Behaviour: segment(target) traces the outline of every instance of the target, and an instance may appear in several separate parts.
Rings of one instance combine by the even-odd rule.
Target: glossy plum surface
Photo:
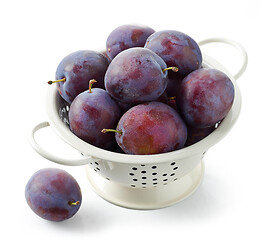
[[[141,25],[122,25],[113,30],[107,38],[106,45],[107,54],[111,60],[112,59],[120,52],[129,48],[136,47],[143,47],[145,43],[147,38],[153,33],[155,32],[153,29],[147,26]]]
[[[181,32],[173,30],[166,30],[160,31],[154,33],[148,38],[146,42],[145,47],[153,51],[157,54],[166,62],[167,66],[172,66],[180,68],[177,73],[172,72],[168,73],[170,78],[184,78],[188,74],[193,71],[200,68],[202,64],[202,55],[199,47],[195,40],[189,36]]]
[[[121,115],[121,111],[116,103],[105,90],[98,88],[91,88],[91,94],[88,90],[80,94],[75,98],[70,107],[69,112],[69,123],[71,131],[80,138],[88,143],[101,148],[105,149],[109,149],[112,145],[116,144],[114,137],[109,134],[105,134],[100,131],[104,128],[115,128],[119,119]]]
[[[38,171],[31,177],[26,186],[25,190],[25,194],[26,200],[31,209],[39,216],[47,220],[52,221],[62,221],[72,217],[79,209],[82,201],[82,196],[80,188],[77,182],[70,174],[63,170],[55,168],[46,168]]]
[[[65,81],[56,83],[58,90],[60,94],[68,103],[72,103],[72,102],[76,96],[87,89],[88,89],[89,80],[94,79],[98,82],[92,87],[104,88],[104,76],[109,64],[108,58],[102,54],[95,51],[87,50],[80,50],[82,51],[77,51],[70,54],[63,59],[58,66],[56,72],[56,80],[65,78]]]
[[[232,82],[225,73],[215,69],[202,68],[193,72],[183,79],[181,85],[179,94],[177,97],[177,106],[186,122],[190,125],[196,127],[208,127],[213,125],[224,118],[227,114],[231,108],[234,98],[234,86]]]
[[[155,100],[162,95],[166,88],[168,80],[167,75],[167,71],[161,71],[167,67],[164,61],[156,54],[149,49],[141,48],[130,48],[117,55],[110,64],[105,75],[105,87],[108,93],[114,98],[119,101],[131,104],[136,103]]]
[[[186,141],[187,135],[187,129],[186,125],[177,112],[169,106],[160,102],[149,102],[134,106],[121,117],[116,130],[122,133],[116,133],[116,138],[118,145],[122,148],[125,153],[142,155],[147,154],[154,154],[163,153],[179,149],[183,147]]]

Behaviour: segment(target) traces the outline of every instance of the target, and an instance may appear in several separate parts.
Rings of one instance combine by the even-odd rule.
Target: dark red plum
[[[62,221],[70,218],[79,210],[82,200],[82,196],[80,188],[77,182],[70,174],[63,170],[55,168],[46,168],[38,171],[31,177],[26,186],[25,190],[25,194],[26,200],[31,209],[39,216],[47,220],[52,221]]]
[[[107,39],[106,44],[107,55],[108,55],[110,59],[112,59],[120,52],[129,48],[136,47],[143,47],[146,41],[146,40],[151,34],[155,32],[153,29],[147,26],[141,25],[122,25],[115,29],[111,32]]]
[[[88,89],[88,84],[91,79],[96,79],[97,83],[93,87],[104,88],[104,76],[109,64],[109,59],[102,54],[98,52],[89,50],[80,50],[72,53],[65,57],[60,63],[56,71],[56,80],[63,80],[57,83],[57,87],[60,94],[67,102],[71,104],[75,97],[82,92]],[[50,84],[56,81],[49,81]]]
[[[105,75],[105,87],[108,93],[114,98],[119,101],[131,104],[155,100],[163,94],[167,86],[168,79],[167,76],[167,71],[162,71],[168,68],[167,67],[164,61],[156,54],[149,49],[141,48],[130,48],[117,55],[110,64]]]
[[[208,127],[214,125],[225,117],[231,108],[234,98],[234,86],[232,82],[226,74],[218,70],[214,69],[203,68],[190,73],[187,77],[183,79],[180,88],[180,92],[177,98],[177,106],[186,122],[190,125],[196,127]]]
[[[139,155],[163,153],[183,148],[187,137],[187,128],[185,123],[176,111],[166,104],[159,102],[149,102],[134,106],[125,113],[121,118],[116,129],[116,141],[125,153],[130,154],[137,154]],[[113,134],[107,132],[105,134]]]
[[[69,123],[71,131],[77,136],[86,142],[98,147],[105,149],[109,149],[111,147],[116,143],[114,137],[108,134],[104,134],[100,131],[104,128],[115,128],[119,119],[121,115],[121,111],[117,104],[104,89],[97,88],[93,88],[80,94],[75,98],[70,107],[69,114]]]
[[[153,51],[161,57],[165,61],[168,66],[175,66],[179,68],[178,73],[170,72],[169,74],[169,78],[184,78],[188,74],[193,71],[200,68],[202,64],[202,55],[199,47],[195,40],[189,36],[181,32],[173,30],[165,30],[156,32],[149,36],[146,42],[145,47]]]

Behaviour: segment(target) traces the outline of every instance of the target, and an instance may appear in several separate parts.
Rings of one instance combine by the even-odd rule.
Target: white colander
[[[37,125],[31,130],[30,140],[32,147],[42,156],[54,162],[66,165],[86,165],[86,173],[91,186],[96,193],[108,201],[117,205],[134,209],[156,209],[172,205],[188,197],[198,188],[202,181],[204,173],[204,167],[203,158],[207,150],[221,140],[230,130],[236,121],[239,115],[241,106],[241,96],[236,81],[243,73],[247,65],[247,55],[243,47],[236,42],[226,39],[218,38],[214,38],[200,42],[199,45],[215,42],[220,42],[230,44],[239,50],[243,59],[243,63],[239,71],[233,75],[228,72],[224,67],[207,55],[203,54],[203,66],[218,69],[224,72],[229,76],[233,83],[235,88],[235,96],[232,108],[226,117],[215,131],[202,140],[188,147],[175,151],[167,153],[151,155],[131,155],[112,152],[95,147],[85,142],[76,136],[69,130],[67,114],[70,107],[63,101],[55,87],[49,86],[47,97],[47,107],[48,121]],[[40,129],[50,125],[63,140],[82,154],[79,159],[67,159],[52,154],[39,145],[35,138],[35,133]]]

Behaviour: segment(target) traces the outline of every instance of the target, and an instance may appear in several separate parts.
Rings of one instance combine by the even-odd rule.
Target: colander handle
[[[38,153],[43,157],[53,162],[65,165],[71,166],[75,166],[84,165],[94,161],[95,159],[91,157],[85,157],[78,159],[70,159],[62,158],[58,156],[54,155],[46,150],[38,144],[35,138],[35,133],[39,130],[46,127],[50,126],[51,125],[47,122],[43,122],[38,124],[33,128],[29,137],[29,141],[34,150]]]
[[[238,50],[240,54],[242,59],[242,63],[240,68],[233,76],[236,80],[243,74],[247,66],[248,62],[248,56],[246,51],[242,45],[235,41],[225,38],[208,38],[210,39],[203,40],[199,42],[198,43],[199,46],[202,46],[206,44],[213,43],[224,43],[230,45],[234,47]]]

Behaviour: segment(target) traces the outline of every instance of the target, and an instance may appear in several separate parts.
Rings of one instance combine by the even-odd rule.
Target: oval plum
[[[167,68],[167,67],[164,61],[156,54],[149,49],[141,48],[130,48],[117,55],[110,64],[105,75],[105,87],[108,93],[114,98],[119,101],[131,104],[144,102],[147,101],[152,101],[160,97],[164,92],[167,86],[168,79],[167,76],[167,71],[162,71]]]
[[[93,88],[80,94],[75,98],[70,107],[69,112],[69,123],[71,131],[77,136],[88,143],[100,148],[107,149],[111,147],[116,143],[114,138],[110,135],[101,133],[102,128],[112,128],[116,127],[118,121],[121,115],[121,110],[117,104],[104,89],[97,88]]]
[[[63,170],[55,168],[46,168],[38,171],[31,177],[26,186],[25,191],[25,197],[28,204],[33,211],[39,216],[44,219],[51,221],[62,221],[71,218],[79,210],[82,200],[82,196],[80,188],[77,182],[70,174]]]
[[[151,50],[157,54],[165,61],[168,66],[173,66],[178,67],[179,71],[176,73],[172,72],[168,73],[170,78],[184,78],[188,74],[193,71],[200,68],[202,64],[202,55],[199,47],[195,40],[190,37],[184,33],[178,31],[172,30],[164,30],[156,32],[149,36],[146,42],[145,47]]]
[[[141,25],[122,25],[113,30],[109,35],[107,39],[106,44],[107,55],[108,55],[110,59],[112,59],[119,53],[129,48],[136,47],[143,47],[145,43],[147,38],[153,33],[155,32],[153,29],[147,26]]]
[[[64,100],[71,104],[75,97],[82,92],[86,90],[91,79],[96,79],[98,83],[95,83],[93,87],[104,88],[104,76],[109,64],[109,59],[102,54],[98,52],[89,50],[80,50],[82,51],[77,51],[70,54],[63,59],[58,66],[56,72],[56,80],[64,79],[64,81],[57,82],[57,87],[60,94]]]
[[[123,115],[120,120],[117,127],[116,140],[118,144],[123,150],[125,153],[142,155],[147,154],[154,154],[163,153],[183,148],[187,138],[187,128],[185,123],[176,111],[166,104],[159,102],[149,102],[134,106]]]
[[[196,127],[208,127],[214,125],[225,117],[231,108],[234,98],[234,86],[232,82],[226,74],[216,69],[201,68],[203,69],[196,70],[191,73],[185,78],[182,81],[180,87],[180,91],[177,97],[177,106],[186,122],[190,125]]]

